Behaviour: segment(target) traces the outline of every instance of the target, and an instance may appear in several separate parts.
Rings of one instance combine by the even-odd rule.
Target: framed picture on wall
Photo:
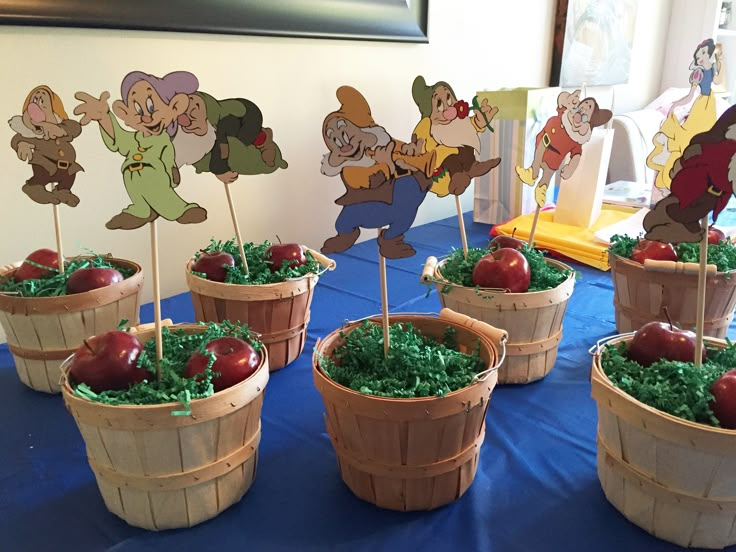
[[[584,86],[604,86],[627,83],[629,79],[632,47],[635,29],[638,0],[558,0],[553,41],[553,55],[550,85],[568,88]]]
[[[0,0],[0,24],[101,28],[253,35],[348,39],[427,43],[428,39],[428,0],[32,0]]]

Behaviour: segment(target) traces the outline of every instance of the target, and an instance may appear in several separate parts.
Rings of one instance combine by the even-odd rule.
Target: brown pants
[[[45,186],[50,183],[57,183],[56,190],[71,190],[75,180],[76,174],[69,174],[67,169],[57,169],[56,173],[52,175],[43,167],[36,164],[32,165],[33,175],[30,179],[26,181],[26,184],[34,186],[33,185]]]

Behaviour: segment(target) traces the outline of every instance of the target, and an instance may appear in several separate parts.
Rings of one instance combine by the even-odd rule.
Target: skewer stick
[[[532,224],[528,240],[528,244],[530,248],[532,248],[537,225],[541,209],[539,206],[537,206]]]
[[[387,358],[390,349],[388,299],[386,269],[386,261],[384,256],[379,253],[379,267],[381,292],[382,314],[383,337],[384,341],[384,354]],[[382,229],[378,230],[380,236]]]
[[[159,362],[162,358],[163,354],[162,350],[161,319],[160,290],[158,247],[157,229],[156,220],[150,222],[151,238],[152,266],[154,300],[153,304],[154,308],[154,318],[156,347],[157,369],[157,377],[160,382],[161,376],[161,371]]]
[[[243,244],[236,213],[230,190],[230,187],[228,183],[224,183],[225,189],[230,211],[238,246],[242,261],[244,273],[248,274],[249,271],[245,255]]]
[[[455,196],[460,231],[463,251],[465,260],[468,258],[468,248],[467,239],[464,222],[461,204],[460,198],[459,194]]]
[[[703,229],[703,234],[700,245],[700,257],[697,292],[696,317],[696,332],[695,355],[694,363],[696,367],[700,366],[702,362],[703,339],[704,325],[704,313],[707,272],[706,274],[707,260],[708,238],[708,218],[707,215],[701,220],[701,226]]]
[[[53,207],[53,212],[56,241],[58,257],[59,272],[63,274],[64,272],[64,259],[62,243],[61,232],[60,215],[59,210],[59,206],[55,204]]]

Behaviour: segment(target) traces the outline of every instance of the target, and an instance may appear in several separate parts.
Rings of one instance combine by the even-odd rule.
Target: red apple
[[[736,370],[730,370],[719,377],[711,386],[710,391],[714,397],[714,400],[710,402],[710,406],[723,428],[728,429],[736,429]]]
[[[472,278],[474,284],[480,287],[506,289],[514,293],[527,292],[530,282],[530,268],[525,256],[516,249],[508,248],[501,248],[481,257],[473,269]]]
[[[643,264],[646,259],[662,261],[677,261],[678,257],[672,244],[649,240],[641,239],[634,248],[631,255],[631,259],[636,262]]]
[[[133,335],[127,332],[115,330],[94,336],[88,339],[84,343],[74,354],[70,364],[70,375],[76,383],[85,383],[96,393],[108,390],[125,390],[131,385],[147,379],[149,375],[145,368],[137,368],[136,364],[143,349],[141,342]]]
[[[205,274],[207,279],[212,281],[223,282],[225,281],[227,274],[226,266],[235,267],[235,262],[234,257],[228,253],[219,250],[218,252],[204,253],[192,264],[192,270],[198,272]]]
[[[502,236],[500,235],[493,238],[488,245],[488,249],[492,250],[496,249],[507,248],[515,249],[519,250],[524,248],[526,245],[526,243],[514,237],[510,236]]]
[[[725,234],[719,229],[713,226],[710,226],[708,232],[708,244],[718,245],[721,241],[725,241],[727,239]]]
[[[274,272],[279,271],[285,263],[292,268],[306,264],[307,260],[303,249],[301,245],[293,243],[285,244],[274,244],[267,248],[265,252],[265,258],[271,262],[270,269]]]
[[[661,359],[686,362],[694,362],[695,354],[696,335],[691,331],[679,329],[673,326],[671,322],[652,321],[642,326],[635,334],[629,345],[628,354],[630,359],[646,367]],[[703,347],[701,360],[705,361],[706,357],[705,347]]]
[[[246,379],[255,372],[260,364],[260,356],[250,344],[240,339],[232,337],[222,337],[210,341],[204,349],[214,354],[216,358],[211,370],[221,373],[211,381],[216,392],[232,386]],[[190,358],[185,367],[184,376],[190,378],[205,371],[209,360],[209,356],[197,351]]]
[[[97,268],[96,267],[79,269],[73,272],[69,277],[67,281],[66,290],[67,294],[73,294],[80,293],[108,286],[112,284],[122,282],[124,279],[122,275],[118,270],[110,268]]]
[[[24,261],[16,271],[14,277],[17,282],[33,279],[38,279],[43,278],[57,274],[56,270],[49,270],[35,266]],[[58,257],[58,252],[50,249],[40,249],[33,252],[27,256],[26,261],[31,261],[42,266],[58,270],[59,266]]]

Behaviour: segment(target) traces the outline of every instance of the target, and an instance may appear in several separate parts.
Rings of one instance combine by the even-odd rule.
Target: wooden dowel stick
[[[696,367],[701,366],[702,360],[704,321],[704,315],[707,273],[706,274],[707,260],[708,238],[708,215],[701,220],[701,225],[703,229],[703,236],[700,243],[700,261],[698,277],[696,312],[696,332],[695,355],[694,363]]]
[[[455,197],[460,231],[463,251],[465,260],[468,256],[468,248],[467,239],[464,222],[460,196],[456,195]]]
[[[160,382],[161,374],[159,362],[162,358],[163,354],[162,350],[161,319],[160,290],[158,247],[157,229],[156,219],[150,223],[151,239],[152,265],[152,273],[154,297],[153,305],[154,307],[154,319],[156,346],[157,370],[157,377]]]
[[[533,242],[539,217],[541,209],[539,206],[537,206],[532,224],[528,240],[528,244],[531,249],[533,246]]]
[[[230,191],[230,186],[228,183],[224,183],[225,189],[230,211],[238,246],[242,261],[244,273],[248,274],[249,271],[245,255],[243,244],[233,200]]]
[[[384,354],[387,358],[390,347],[389,327],[388,298],[387,288],[386,265],[385,257],[379,253],[379,267],[381,292],[382,314],[382,320],[384,344]],[[382,230],[383,229],[379,229],[379,237]]]
[[[58,256],[59,272],[63,274],[64,272],[64,257],[62,244],[61,229],[59,206],[57,205],[53,205],[53,212],[56,241]]]

